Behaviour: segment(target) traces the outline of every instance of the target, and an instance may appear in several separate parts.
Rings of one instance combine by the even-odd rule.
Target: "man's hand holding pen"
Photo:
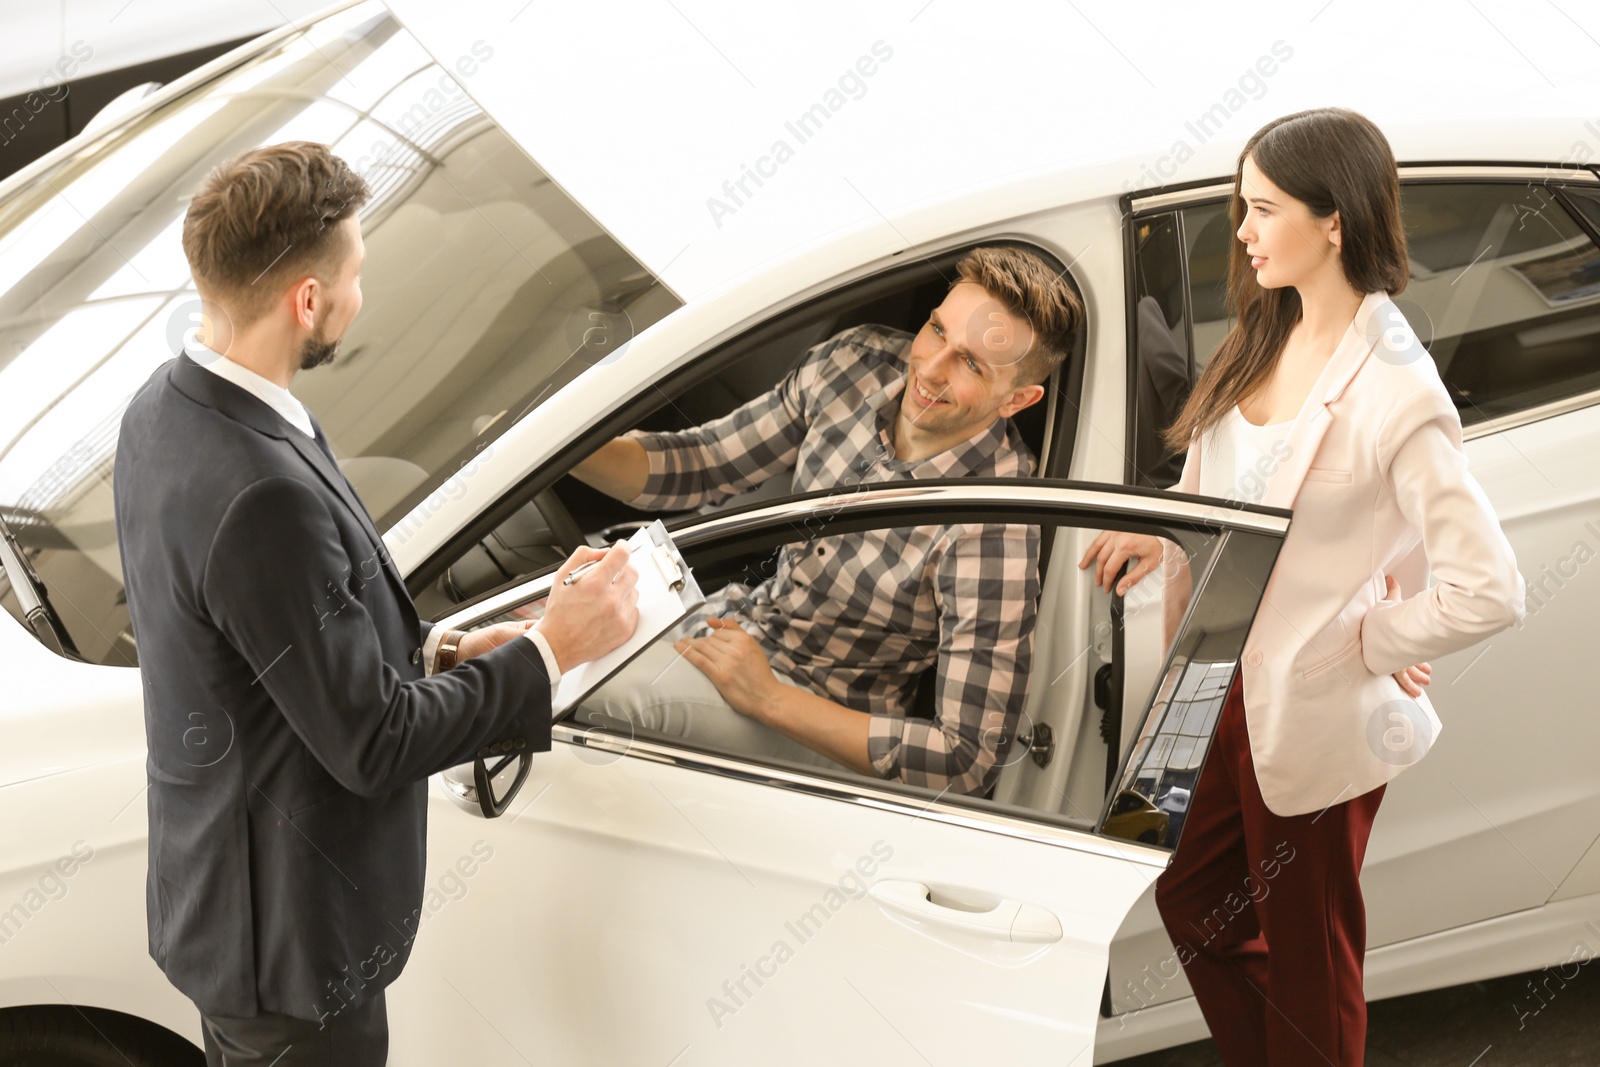
[[[620,542],[605,550],[580,546],[558,571],[547,601],[545,614],[537,624],[538,631],[548,642],[561,672],[605,654],[631,637],[638,623],[637,573],[630,565],[630,548]]]
[[[601,559],[591,559],[570,571],[562,580],[563,586],[569,586],[575,583],[586,573],[599,565]]]

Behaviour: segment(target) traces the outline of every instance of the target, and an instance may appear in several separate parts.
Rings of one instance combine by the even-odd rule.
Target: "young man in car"
[[[712,748],[855,771],[918,786],[980,795],[995,782],[1001,748],[1017,727],[1025,694],[1038,593],[1038,529],[1032,526],[968,523],[832,534],[825,515],[815,516],[806,540],[784,546],[771,576],[753,586],[731,582],[677,633],[710,632],[659,642],[586,702],[580,717],[598,723],[611,716]],[[792,469],[794,493],[925,478],[1028,476],[1035,461],[1008,418],[1044,397],[1044,383],[1069,352],[1083,309],[1069,285],[1036,256],[1014,249],[980,248],[963,257],[948,293],[916,335],[878,325],[852,328],[818,345],[770,392],[703,426],[675,433],[632,432],[609,442],[572,470],[575,477],[638,508],[675,511],[716,503]],[[907,716],[919,673],[938,671],[933,719]]]

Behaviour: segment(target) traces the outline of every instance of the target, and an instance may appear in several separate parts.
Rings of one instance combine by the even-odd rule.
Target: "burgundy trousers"
[[[1370,830],[1386,786],[1317,812],[1284,818],[1265,806],[1256,778],[1244,711],[1241,673],[1235,675],[1171,865],[1156,882],[1156,904],[1224,1063],[1230,1067],[1361,1067],[1364,1060],[1367,1015],[1363,984],[1366,920],[1359,878]]]

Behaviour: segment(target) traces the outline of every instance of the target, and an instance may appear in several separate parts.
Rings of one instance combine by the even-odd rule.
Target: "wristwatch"
[[[442,638],[436,651],[435,659],[434,672],[439,673],[453,669],[459,661],[459,645],[466,635],[466,631],[450,630]]]

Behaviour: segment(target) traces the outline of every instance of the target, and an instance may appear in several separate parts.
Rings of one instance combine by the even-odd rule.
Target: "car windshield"
[[[111,473],[120,417],[132,395],[157,367],[194,342],[199,306],[179,239],[188,198],[214,165],[252,147],[292,140],[326,142],[366,178],[374,194],[359,215],[367,253],[362,280],[364,303],[333,364],[296,377],[293,390],[321,422],[341,466],[383,531],[389,529],[482,447],[567,382],[681,303],[556,185],[466,94],[475,73],[500,58],[490,38],[442,64],[434,62],[382,7],[365,3],[339,11],[258,51],[147,115],[83,143],[44,170],[13,184],[0,204],[0,507],[84,660],[132,666],[138,659],[127,616],[113,519]],[[20,619],[20,607],[5,577],[0,577],[0,601]]]

